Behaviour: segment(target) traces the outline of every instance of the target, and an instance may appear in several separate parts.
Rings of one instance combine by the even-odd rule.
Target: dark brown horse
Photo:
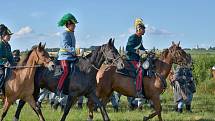
[[[109,118],[105,109],[96,96],[96,75],[98,70],[104,61],[106,61],[112,64],[121,68],[125,65],[123,65],[123,60],[121,59],[119,54],[117,50],[114,46],[114,42],[111,38],[108,43],[101,46],[96,47],[96,51],[95,49],[91,54],[84,58],[80,57],[78,62],[76,63],[74,67],[74,71],[70,73],[66,89],[68,90],[68,98],[64,113],[60,121],[64,121],[72,105],[76,102],[78,97],[81,96],[85,96],[89,98],[89,100],[91,100],[99,104],[100,109],[103,117],[103,120],[107,121],[110,119]],[[40,75],[36,75],[36,78],[39,77],[40,83],[40,87],[43,88],[43,87],[48,89],[53,92],[56,90],[58,82],[60,76],[54,76],[54,73],[50,71],[42,69],[37,71],[41,74]],[[14,120],[16,121],[19,119],[19,115],[22,107],[23,107],[24,103],[22,100],[18,107]]]
[[[157,115],[160,121],[162,120],[161,114],[162,106],[161,108],[160,98],[159,98],[161,93],[165,90],[164,87],[166,86],[164,86],[166,82],[161,80],[160,77],[166,79],[169,73],[173,63],[177,64],[186,63],[188,54],[187,56],[186,52],[179,47],[179,44],[175,44],[173,43],[171,47],[163,51],[160,57],[160,58],[155,61],[155,66],[156,76],[152,77],[153,78],[148,77],[144,77],[143,81],[145,96],[153,102],[155,111],[147,117],[144,117],[144,121],[152,118]],[[134,79],[118,73],[116,73],[116,67],[114,66],[107,65],[103,65],[100,69],[97,74],[97,86],[96,93],[98,97],[102,100],[103,104],[107,103],[113,91],[116,91],[126,96],[130,96],[135,97],[137,93],[136,88],[134,83]],[[125,67],[127,66],[126,62],[123,63],[125,63]]]
[[[12,69],[12,73],[9,78],[5,83],[5,99],[3,111],[1,117],[1,121],[3,120],[6,115],[9,108],[13,102],[17,99],[21,99],[29,103],[30,105],[37,114],[41,121],[43,121],[45,120],[39,107],[37,107],[34,99],[32,93],[33,95],[34,87],[34,77],[36,69],[35,67],[38,65],[42,65],[48,67],[49,67],[52,65],[54,65],[49,56],[48,52],[45,51],[45,45],[41,45],[41,43],[40,42],[39,46],[35,47],[30,51],[28,53],[26,57],[22,63],[19,67],[23,67],[13,70]]]

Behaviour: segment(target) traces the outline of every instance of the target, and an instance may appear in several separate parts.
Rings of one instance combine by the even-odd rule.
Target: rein
[[[37,65],[33,66],[5,66],[5,68],[15,69],[18,68],[34,68],[41,67],[41,65]]]
[[[43,66],[41,65],[35,65],[31,66],[5,66],[5,68],[15,69],[20,68],[37,68]],[[36,62],[37,64],[40,60],[44,61],[41,59],[40,58],[38,55],[37,51],[35,51],[37,58],[37,62]],[[52,60],[47,61],[49,62],[45,62],[48,63]]]
[[[162,85],[163,89],[162,94],[164,93],[167,87],[166,79],[161,75],[155,71],[155,75],[159,77],[162,83]]]

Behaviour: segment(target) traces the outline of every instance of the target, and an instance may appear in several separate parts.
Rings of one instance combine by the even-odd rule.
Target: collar
[[[65,30],[68,32],[75,32],[73,31],[72,31],[67,28]]]
[[[1,39],[0,41],[5,44],[9,43],[7,42],[5,42],[5,41]]]

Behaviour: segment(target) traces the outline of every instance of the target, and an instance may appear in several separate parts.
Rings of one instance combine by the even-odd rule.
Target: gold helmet
[[[136,29],[137,30],[141,29],[145,29],[145,26],[142,19],[141,18],[137,18],[135,21],[134,25]]]

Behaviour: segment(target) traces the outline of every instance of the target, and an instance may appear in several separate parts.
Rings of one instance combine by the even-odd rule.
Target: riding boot
[[[178,108],[177,112],[182,113],[183,111],[183,109],[182,108]]]
[[[191,109],[191,105],[186,105],[186,109],[188,112],[192,112]]]

